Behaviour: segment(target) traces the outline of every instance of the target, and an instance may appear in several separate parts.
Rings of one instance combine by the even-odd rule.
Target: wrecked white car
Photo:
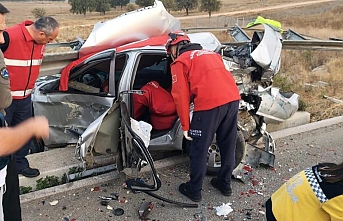
[[[169,66],[171,62],[165,51],[166,35],[160,34],[160,36],[152,37],[122,45],[115,46],[95,53],[89,53],[66,66],[60,74],[38,79],[32,98],[35,115],[44,115],[49,119],[50,131],[50,138],[43,140],[39,146],[54,147],[76,144],[76,155],[84,164],[85,168],[93,166],[94,161],[93,154],[113,154],[116,159],[116,164],[118,169],[142,166],[142,160],[153,166],[151,160],[146,152],[185,150],[187,143],[183,136],[179,119],[175,121],[171,128],[161,131],[152,129],[148,149],[131,128],[130,119],[133,115],[132,95],[139,92],[140,88],[148,82],[153,80],[158,82],[162,87],[167,88],[171,86],[171,75]],[[199,33],[189,34],[191,41],[199,43],[206,49],[223,54],[223,60],[236,79],[237,85],[240,89],[242,98],[240,106],[239,123],[237,130],[236,167],[244,160],[247,164],[256,165],[262,163],[273,167],[275,143],[269,133],[265,130],[264,115],[258,113],[268,112],[268,108],[263,109],[265,100],[262,95],[267,92],[273,99],[274,93],[268,93],[267,87],[271,88],[272,78],[279,70],[280,58],[282,44],[280,34],[269,26],[265,25],[265,31],[256,33],[256,37],[239,48],[223,46],[212,33]],[[215,139],[208,150],[208,172],[216,172],[220,166],[220,155]],[[286,109],[288,118],[297,108],[297,103]],[[290,100],[281,94],[282,100],[287,104]],[[256,47],[256,40],[267,43]],[[252,158],[246,157],[247,147],[251,149],[247,154]],[[267,50],[268,54],[260,53]]]
[[[91,157],[94,153],[105,154],[116,154],[124,167],[128,167],[133,163],[131,145],[125,137],[129,134],[121,122],[122,118],[120,107],[121,100],[127,106],[128,116],[132,117],[132,94],[148,82],[153,80],[158,82],[161,86],[166,88],[171,85],[171,77],[169,65],[171,61],[166,55],[165,46],[168,36],[160,36],[100,52],[86,58],[79,59],[79,63],[67,72],[68,67],[62,71],[61,77],[56,78],[46,77],[50,80],[40,80],[37,84],[33,98],[34,114],[48,116],[50,127],[50,138],[43,141],[45,146],[50,147],[77,143],[77,154],[83,161],[88,163],[92,162]],[[161,151],[184,150],[185,144],[179,120],[176,120],[173,126],[167,130],[160,131],[152,129],[149,147],[149,151]],[[210,33],[189,34],[192,41],[202,43],[204,48],[215,51],[220,51],[221,43]],[[237,151],[237,163],[241,162],[245,149],[245,140],[238,129],[238,141],[241,151]]]

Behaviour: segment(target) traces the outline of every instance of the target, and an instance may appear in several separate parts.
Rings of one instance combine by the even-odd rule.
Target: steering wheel
[[[86,74],[82,76],[82,83],[86,84],[93,87],[101,89],[100,90],[100,92],[103,92],[102,81],[100,77],[95,73],[86,73]]]

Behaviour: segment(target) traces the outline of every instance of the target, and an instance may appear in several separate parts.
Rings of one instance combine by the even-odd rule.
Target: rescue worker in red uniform
[[[240,95],[234,79],[229,71],[225,67],[220,55],[211,51],[203,50],[201,44],[190,43],[189,37],[185,34],[181,32],[174,32],[169,34],[170,38],[166,45],[167,52],[171,57],[173,61],[171,65],[172,83],[172,94],[181,123],[185,138],[191,140],[189,156],[190,158],[190,178],[189,182],[183,183],[179,186],[179,192],[195,202],[199,202],[203,199],[201,193],[203,180],[206,173],[206,166],[208,149],[215,135],[220,150],[221,158],[221,167],[216,177],[211,180],[212,186],[219,190],[224,196],[230,196],[232,192],[231,187],[231,178],[235,163],[235,155],[237,131],[238,112]],[[192,118],[190,121],[190,104],[192,101],[194,105]]]
[[[144,91],[143,95],[137,94],[133,94],[134,114],[134,118],[137,119],[148,109],[149,111],[149,120],[154,130],[166,130],[171,128],[176,118],[176,109],[175,104],[171,95],[171,94],[161,87],[158,82],[154,81],[150,81],[140,89]]]
[[[14,126],[27,119],[33,116],[32,111],[31,92],[39,75],[40,65],[41,65],[46,44],[52,41],[57,37],[59,30],[59,24],[53,17],[42,17],[34,22],[28,20],[14,26],[7,28],[5,32],[4,32],[5,44],[1,46],[5,58],[5,62],[10,78],[10,87],[13,100],[11,105],[6,110],[6,120],[9,126]],[[25,156],[29,153],[30,141],[15,153],[18,173],[28,177],[37,177],[40,173],[38,169],[30,168],[29,163]]]

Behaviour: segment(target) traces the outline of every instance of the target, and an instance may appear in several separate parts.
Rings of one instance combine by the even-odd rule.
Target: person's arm
[[[15,152],[23,146],[27,142],[33,137],[39,139],[44,138],[48,138],[49,134],[49,127],[47,119],[44,117],[35,117],[27,120],[21,123],[14,127],[0,128],[1,139],[0,140],[0,156],[5,156]]]
[[[171,68],[172,78],[172,94],[176,107],[177,113],[180,119],[183,132],[184,131],[188,131],[190,128],[190,116],[189,118],[190,110],[190,91],[187,74],[187,67],[182,64],[184,63],[179,62],[175,62],[177,63],[172,64]]]
[[[10,39],[8,34],[5,30],[3,33],[5,43],[1,44],[0,45],[0,50],[3,52],[5,52],[7,49],[9,45]]]

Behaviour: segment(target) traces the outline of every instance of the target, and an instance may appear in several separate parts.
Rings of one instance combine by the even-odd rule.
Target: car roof
[[[66,67],[62,69],[61,73],[60,90],[67,90],[67,83],[61,83],[64,82],[68,82],[70,72],[75,68],[80,67],[85,64],[92,61],[105,58],[110,56],[115,51],[118,53],[132,50],[153,49],[165,50],[165,45],[170,37],[166,36],[156,36],[158,37],[153,37],[131,43],[120,46],[116,48],[108,49],[97,53],[89,54],[78,59],[68,64]],[[202,32],[198,33],[193,33],[188,35],[192,43],[197,43],[201,44],[204,49],[213,51],[217,51],[221,48],[221,44],[217,38],[213,34],[209,32]]]

